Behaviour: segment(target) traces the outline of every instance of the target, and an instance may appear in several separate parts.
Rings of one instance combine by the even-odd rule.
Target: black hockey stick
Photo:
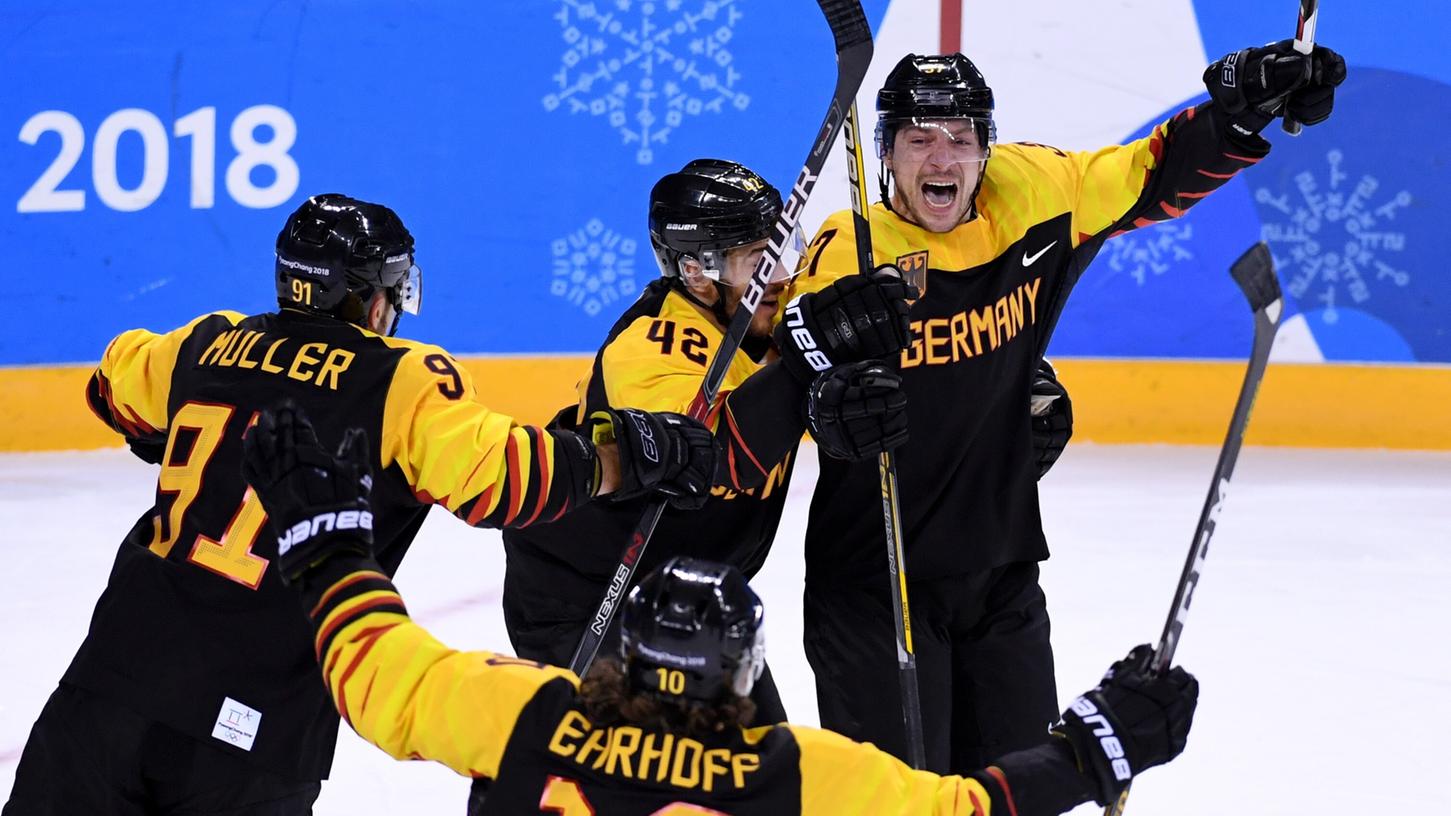
[[[1293,42],[1294,50],[1308,57],[1312,54],[1315,42],[1315,31],[1318,20],[1318,0],[1299,0],[1299,14],[1296,35]],[[1294,119],[1286,110],[1282,119],[1283,131],[1292,136],[1299,136],[1302,130],[1302,124]],[[1288,99],[1285,104],[1288,106]]]
[[[895,615],[896,642],[901,699],[907,742],[909,764],[915,769],[926,769],[925,748],[915,654],[913,648],[903,541],[900,519],[897,472],[892,451],[884,451],[878,457],[879,475],[888,569]],[[864,169],[857,106],[852,103],[845,128],[848,157],[848,175],[852,196],[853,222],[860,275],[872,275],[874,267],[868,200],[864,179]]]
[[[751,320],[781,259],[831,147],[841,129],[845,115],[863,81],[872,56],[871,32],[859,0],[817,0],[836,41],[837,80],[828,111],[773,229],[773,235],[750,280],[710,364],[700,390],[690,407],[690,415],[703,420],[708,414],[731,363],[748,330]],[[609,585],[572,658],[569,669],[582,678],[593,661],[621,599],[632,578],[666,505],[662,500],[650,503],[629,539]]]
[[[1165,672],[1171,665],[1206,558],[1209,544],[1221,513],[1258,390],[1267,366],[1271,348],[1283,314],[1283,302],[1270,251],[1264,242],[1255,244],[1232,265],[1231,274],[1246,296],[1254,313],[1255,322],[1253,348],[1246,373],[1230,424],[1166,622],[1154,654],[1152,672]],[[1105,816],[1122,816],[1130,792],[1127,786],[1118,800],[1104,809]]]

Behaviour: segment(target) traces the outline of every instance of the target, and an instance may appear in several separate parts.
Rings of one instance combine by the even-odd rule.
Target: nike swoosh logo
[[[1022,264],[1024,268],[1030,266],[1040,258],[1054,246],[1058,242],[1055,240],[1043,248],[1038,252],[1030,256],[1025,254],[1022,259]]]

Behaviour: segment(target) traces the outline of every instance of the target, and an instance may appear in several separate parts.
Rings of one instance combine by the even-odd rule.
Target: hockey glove
[[[304,583],[306,574],[333,556],[346,553],[371,558],[373,517],[367,500],[372,484],[367,437],[361,429],[348,429],[335,455],[324,449],[300,406],[286,401],[274,410],[262,411],[257,423],[244,436],[243,475],[257,494],[278,537],[278,566],[280,578],[287,584]]]
[[[1257,134],[1275,118],[1288,109],[1292,116],[1306,125],[1318,124],[1329,117],[1333,104],[1334,88],[1342,83],[1346,76],[1345,62],[1339,54],[1323,46],[1316,46],[1310,55],[1303,55],[1293,49],[1293,40],[1284,40],[1261,47],[1244,49],[1226,56],[1208,66],[1203,78],[1217,112],[1223,116],[1234,136],[1245,137]]]
[[[773,335],[788,371],[801,384],[811,384],[818,375],[834,366],[871,359],[883,359],[895,355],[911,341],[908,320],[909,300],[919,297],[916,287],[901,280],[900,273],[894,266],[883,266],[872,276],[854,275],[839,279],[818,292],[799,295],[788,304]]]
[[[616,443],[619,457],[620,485],[608,498],[615,501],[629,500],[654,492],[662,494],[673,508],[690,510],[699,509],[708,500],[719,446],[710,430],[697,420],[681,414],[657,412],[653,413],[627,408],[595,412],[594,439],[597,444]]]
[[[139,459],[149,464],[161,464],[165,454],[168,438],[164,433],[156,436],[140,437],[126,437],[125,441],[131,452]]]
[[[836,459],[857,460],[872,458],[907,441],[907,396],[901,389],[901,376],[879,362],[870,360],[835,367],[817,377],[809,390],[806,406],[807,426],[823,452]]]
[[[1030,407],[1034,456],[1037,467],[1037,478],[1041,479],[1052,467],[1062,453],[1072,435],[1073,427],[1072,403],[1066,390],[1058,380],[1054,369],[1047,360],[1042,360],[1031,390]]]
[[[1105,806],[1115,800],[1131,779],[1146,768],[1167,763],[1184,750],[1198,698],[1198,681],[1179,666],[1160,677],[1151,673],[1153,649],[1145,644],[1133,649],[1126,658],[1113,664],[1098,686],[1075,700],[1051,732],[1070,743],[1081,771],[1093,787],[1097,803]]]

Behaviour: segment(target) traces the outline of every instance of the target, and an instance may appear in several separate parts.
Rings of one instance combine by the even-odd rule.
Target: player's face
[[[916,121],[898,128],[887,163],[895,178],[895,187],[892,197],[893,208],[909,220],[932,232],[948,232],[963,222],[969,212],[971,196],[979,181],[987,155],[970,120],[943,119]]]
[[[726,306],[727,313],[733,316],[748,283],[767,247],[767,240],[763,240],[727,251],[725,255],[725,268],[722,274],[722,281],[728,284],[729,291]],[[755,336],[767,336],[770,332],[772,319],[778,307],[779,298],[785,287],[785,281],[768,284],[765,290],[765,295],[755,311],[748,333]]]

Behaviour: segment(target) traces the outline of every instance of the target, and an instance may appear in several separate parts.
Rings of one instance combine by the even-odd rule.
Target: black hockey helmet
[[[396,312],[417,314],[421,297],[421,272],[414,262],[414,240],[395,212],[387,207],[332,193],[312,196],[289,216],[276,241],[276,286],[280,306],[331,315],[353,323],[363,323],[367,302],[377,290],[386,293]],[[388,334],[397,329],[397,316]]]
[[[631,591],[622,613],[620,650],[632,686],[668,698],[715,702],[729,693],[747,697],[764,668],[763,605],[738,569],[727,565],[677,556],[656,569]]]
[[[930,119],[972,119],[977,127],[980,146],[988,147],[996,140],[996,132],[993,120],[994,100],[992,91],[975,65],[960,52],[948,55],[906,55],[891,71],[877,97],[878,124],[876,133],[878,154],[881,158],[890,150],[897,128],[906,121]]]
[[[649,231],[653,248],[662,273],[665,277],[681,277],[681,260],[689,257],[700,264],[706,277],[718,281],[724,267],[724,251],[768,238],[783,206],[781,193],[762,177],[740,163],[715,159],[697,159],[688,163],[680,171],[663,176],[651,190],[649,209]]]

